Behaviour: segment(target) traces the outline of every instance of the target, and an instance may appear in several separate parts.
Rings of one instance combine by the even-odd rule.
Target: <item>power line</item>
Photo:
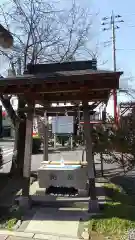
[[[123,48],[124,49],[116,49],[116,51],[135,51],[135,48],[131,49],[127,49]]]
[[[135,28],[135,25],[125,25],[125,27],[130,28]]]

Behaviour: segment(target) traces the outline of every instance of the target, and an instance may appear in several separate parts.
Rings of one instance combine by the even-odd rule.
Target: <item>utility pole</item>
[[[120,28],[118,25],[118,23],[122,23],[124,22],[121,18],[123,17],[119,15],[115,15],[113,11],[112,12],[112,13],[110,17],[105,17],[101,20],[103,20],[102,25],[103,26],[107,25],[110,26],[106,28],[105,26],[103,29],[103,31],[111,30],[112,32],[112,45],[113,61],[113,71],[117,71],[116,54],[116,30]],[[115,89],[113,89],[113,93],[114,107],[114,115],[115,123],[118,124],[118,120],[117,103],[117,90]]]

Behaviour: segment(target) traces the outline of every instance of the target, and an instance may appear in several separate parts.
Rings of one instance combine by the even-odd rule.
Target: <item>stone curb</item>
[[[10,230],[0,230],[0,239],[5,240],[9,239],[7,238],[11,236],[13,237],[26,238],[26,239],[31,238],[35,240],[37,239],[38,240],[38,239],[45,240],[52,240],[55,236],[55,240],[56,239],[64,240],[62,239],[69,240],[79,240],[79,238],[77,238],[69,236],[70,237],[66,236],[57,236],[45,234],[34,233],[26,232],[8,231]]]
[[[34,233],[20,232],[5,230],[0,230],[0,237],[2,235],[3,236],[7,236],[6,240],[9,236],[22,237],[29,238],[33,238],[34,237]]]

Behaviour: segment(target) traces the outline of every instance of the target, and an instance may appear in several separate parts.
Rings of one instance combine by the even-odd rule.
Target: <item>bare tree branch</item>
[[[85,48],[86,43],[89,39],[89,34],[91,30],[92,24],[92,20],[86,10],[81,8],[77,6],[75,1],[73,1],[73,4],[70,10],[57,9],[56,4],[50,3],[50,1],[42,0],[44,1],[36,0],[10,0],[10,7],[7,8],[7,5],[0,5],[0,14],[3,18],[3,21],[6,26],[9,26],[12,33],[14,37],[14,44],[13,51],[8,53],[1,50],[0,53],[9,59],[10,65],[12,60],[14,64],[17,62],[18,56],[21,57],[22,61],[23,68],[25,69],[28,62],[33,62],[33,63],[50,61],[66,61],[70,60],[76,56],[77,52],[82,51],[83,48]]]

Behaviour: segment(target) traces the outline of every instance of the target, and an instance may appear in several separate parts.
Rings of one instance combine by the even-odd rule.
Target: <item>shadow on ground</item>
[[[49,154],[54,153],[54,154],[57,153],[65,151],[63,152],[68,152],[71,151],[69,152],[73,151],[73,152],[77,150],[79,151],[83,151],[83,148],[73,147],[72,151],[71,148],[72,147],[66,146],[64,147],[57,147],[56,149],[52,148],[49,148],[48,151]],[[40,151],[34,152],[33,153],[34,155],[41,154],[43,154],[43,149],[38,150]]]
[[[128,175],[125,175],[121,176],[114,176],[110,178],[111,182],[113,183],[121,186],[127,194],[131,195],[135,195],[135,175],[133,176]]]

